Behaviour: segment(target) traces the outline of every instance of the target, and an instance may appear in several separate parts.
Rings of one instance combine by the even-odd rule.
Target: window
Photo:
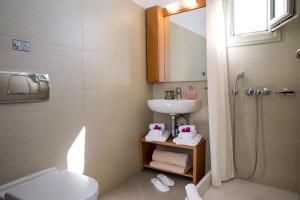
[[[297,15],[297,9],[296,0],[270,0],[270,26],[272,30],[276,29],[282,25],[284,24],[295,16]]]
[[[297,16],[296,4],[296,0],[228,0],[227,12],[228,36],[228,46],[237,46],[269,42],[280,41],[281,38],[280,33],[277,29],[289,21]]]
[[[234,35],[240,35],[264,31],[268,31],[268,5],[267,0],[235,0],[233,4],[233,25]]]

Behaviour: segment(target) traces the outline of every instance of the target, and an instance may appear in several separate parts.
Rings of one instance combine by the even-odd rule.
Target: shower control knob
[[[271,94],[271,90],[267,88],[262,88],[261,90],[261,94],[265,95],[266,96]]]
[[[253,88],[248,88],[250,89],[246,89],[246,94],[249,96],[255,96],[256,92],[257,91]]]

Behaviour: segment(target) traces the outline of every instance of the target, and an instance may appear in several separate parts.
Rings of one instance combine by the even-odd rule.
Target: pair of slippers
[[[155,188],[161,192],[166,192],[170,191],[170,187],[174,186],[175,184],[175,182],[171,179],[170,178],[163,174],[159,174],[158,173],[157,178],[152,178],[151,180],[152,184],[156,187]]]

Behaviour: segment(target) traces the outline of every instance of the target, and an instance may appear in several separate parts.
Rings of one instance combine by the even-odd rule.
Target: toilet
[[[57,171],[56,168],[52,168],[33,174],[17,180],[4,185],[0,186],[0,200],[97,200],[99,193],[99,189],[97,181],[92,178],[82,175],[66,170],[61,171]]]

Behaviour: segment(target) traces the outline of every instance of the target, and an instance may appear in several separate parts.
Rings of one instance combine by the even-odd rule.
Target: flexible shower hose
[[[259,95],[256,95],[256,123],[255,142],[255,160],[254,167],[251,171],[251,174],[248,176],[241,176],[238,170],[236,158],[236,95],[234,95],[233,100],[233,154],[234,166],[237,176],[243,179],[248,180],[254,177],[255,174],[257,169],[258,161],[258,142],[259,124]]]

